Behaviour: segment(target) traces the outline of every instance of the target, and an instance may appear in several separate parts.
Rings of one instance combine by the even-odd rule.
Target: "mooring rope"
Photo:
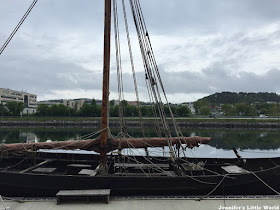
[[[224,180],[229,174],[225,174],[221,180],[213,189],[214,190],[212,190],[207,194],[197,199],[199,200],[199,201],[205,198],[206,197],[207,197],[213,193],[221,184]]]
[[[256,176],[258,175],[253,172],[249,172],[252,174],[260,181],[266,186],[278,195],[280,195],[280,193],[274,189],[263,180],[258,176]]]
[[[0,196],[0,200],[5,210],[7,210],[7,208],[3,200],[1,194]]]

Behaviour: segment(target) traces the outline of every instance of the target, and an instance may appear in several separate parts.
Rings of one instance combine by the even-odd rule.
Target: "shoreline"
[[[273,120],[261,119],[249,119],[245,120],[235,119],[212,119],[204,118],[206,119],[186,118],[179,118],[181,119],[176,119],[180,127],[185,128],[199,128],[203,129],[212,128],[216,129],[220,128],[231,129],[280,129],[280,123],[277,119]],[[101,122],[100,118],[92,119],[81,118],[67,119],[60,119],[62,118],[52,119],[46,118],[45,120],[41,118],[39,120],[34,118],[32,119],[24,119],[20,118],[16,119],[0,119],[0,128],[11,127],[101,127]],[[140,121],[133,118],[129,118],[131,119],[126,120],[126,127],[141,127]],[[151,127],[155,126],[155,122],[151,119],[144,119],[143,122],[144,127]],[[119,127],[119,121],[116,119],[110,119],[110,127]],[[173,127],[172,123],[169,123],[171,128]]]

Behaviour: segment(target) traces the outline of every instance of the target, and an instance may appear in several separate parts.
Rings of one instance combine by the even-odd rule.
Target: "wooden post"
[[[110,45],[111,23],[111,0],[105,0],[105,11],[104,32],[104,56],[103,77],[103,90],[102,103],[101,130],[102,128],[100,143],[100,149],[101,147],[100,156],[100,171],[101,171],[107,168],[106,159],[106,153],[105,148],[107,144],[108,138],[108,129],[107,129],[109,124],[108,119],[108,110],[109,92],[109,88],[110,66]]]

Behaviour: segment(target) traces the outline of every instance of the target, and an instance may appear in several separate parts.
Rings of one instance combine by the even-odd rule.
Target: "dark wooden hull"
[[[69,175],[63,175],[55,174],[47,175],[27,173],[21,173],[5,171],[0,171],[0,194],[4,196],[55,196],[59,190],[82,189],[111,189],[111,195],[202,195],[206,195],[211,192],[211,195],[272,195],[276,193],[271,189],[268,186],[279,192],[280,190],[280,167],[276,165],[264,170],[254,171],[255,175],[252,173],[238,174],[234,174],[224,177],[224,175],[211,175],[183,176],[157,176],[153,177],[141,176],[118,176],[114,175],[89,177],[91,176]],[[259,162],[266,165],[266,159],[250,159],[247,164],[258,164]],[[224,159],[216,159],[210,161],[221,161],[234,162],[234,160]],[[274,158],[273,163],[279,163],[279,158]],[[256,176],[263,180],[267,185],[261,182]],[[201,159],[204,161],[207,159]],[[267,161],[271,162],[271,159]]]

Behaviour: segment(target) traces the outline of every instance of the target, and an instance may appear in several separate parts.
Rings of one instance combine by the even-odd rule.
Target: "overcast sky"
[[[280,92],[280,0],[140,0],[146,23],[153,46],[154,52],[169,100],[175,103],[194,101],[204,96],[218,92],[226,91],[243,92]],[[79,98],[83,97],[101,99],[103,55],[104,0],[39,0],[34,8],[13,39],[0,57],[0,87],[30,92],[38,95],[38,100]],[[0,46],[2,46],[12,31],[33,1],[34,0],[0,0]],[[129,5],[127,4],[128,17],[140,95],[140,100],[148,101],[145,86],[143,68],[139,47]],[[129,100],[135,100],[133,85],[123,22],[120,11],[119,16],[125,88],[125,97]],[[112,47],[111,56],[111,99],[117,99],[117,82],[114,52]]]

